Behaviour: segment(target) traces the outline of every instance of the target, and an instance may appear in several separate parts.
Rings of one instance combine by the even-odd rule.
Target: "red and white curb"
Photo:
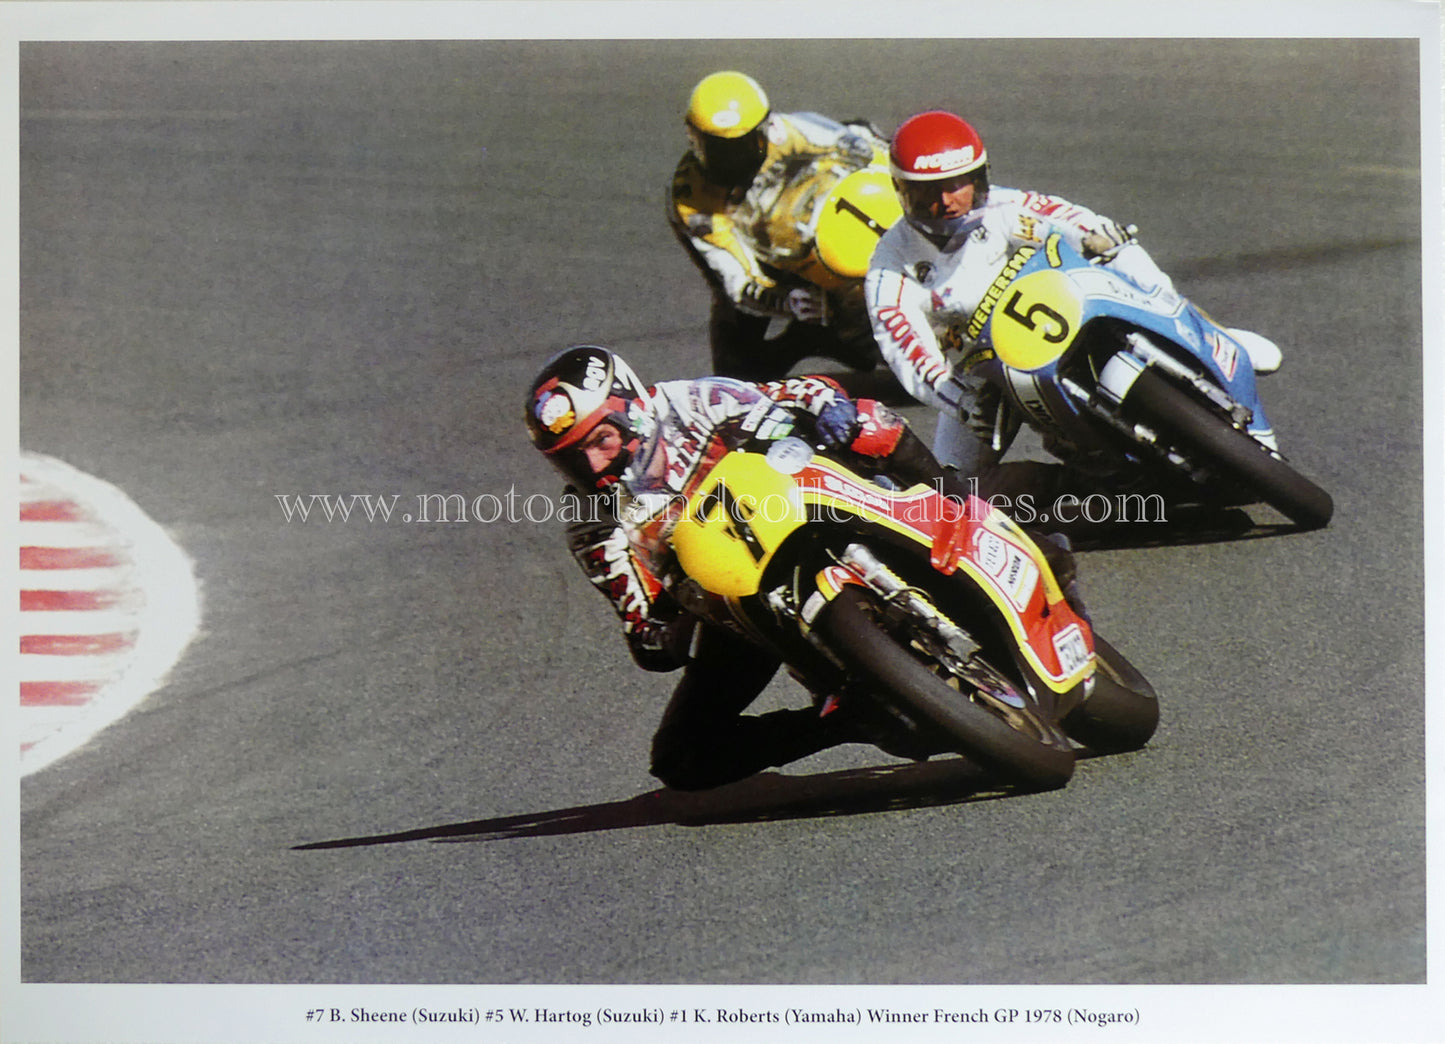
[[[20,636],[19,640],[20,764],[22,774],[33,772],[70,753],[157,688],[195,634],[199,623],[199,600],[191,562],[163,530],[119,489],[53,458],[21,452],[19,516]]]

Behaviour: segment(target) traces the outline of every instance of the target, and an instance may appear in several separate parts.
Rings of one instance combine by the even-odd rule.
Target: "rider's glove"
[[[935,392],[951,412],[958,413],[962,412],[966,415],[966,406],[971,402],[974,395],[974,389],[958,377],[953,375],[942,377],[934,386]]]
[[[799,321],[807,323],[822,323],[826,315],[826,300],[824,292],[821,288],[809,286],[792,289],[787,295],[785,302],[787,310]]]
[[[1138,231],[1137,226],[1131,224],[1122,226],[1108,219],[1102,219],[1099,225],[1084,235],[1082,242],[1082,252],[1086,259],[1099,259],[1106,262],[1113,259],[1124,246],[1134,242]]]
[[[837,449],[849,447],[860,431],[861,425],[857,408],[850,399],[837,399],[825,407],[817,416],[815,423],[816,433],[828,449]]]
[[[689,663],[691,642],[697,618],[686,615],[676,615],[660,620],[649,620],[628,634],[628,644],[635,663],[643,669],[652,672],[668,672]]]
[[[858,430],[849,444],[850,450],[863,456],[878,458],[890,457],[898,446],[906,431],[906,425],[901,416],[879,401],[870,399],[860,399],[855,401],[858,417]]]

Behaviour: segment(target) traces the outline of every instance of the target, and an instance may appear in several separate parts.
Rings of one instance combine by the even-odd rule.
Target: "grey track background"
[[[80,751],[23,782],[21,972],[28,983],[1407,983],[1425,981],[1425,876],[1420,185],[1416,45],[1387,41],[742,42],[21,45],[21,447],[62,458],[124,488],[193,555],[204,592],[204,630],[163,689]],[[961,107],[987,136],[996,182],[1051,190],[1132,222],[1178,285],[1221,319],[1277,338],[1287,361],[1263,390],[1285,452],[1336,497],[1337,521],[1321,533],[1088,550],[1080,568],[1098,624],[1159,688],[1165,721],[1146,751],[1082,764],[1068,789],[999,799],[964,777],[846,747],[700,800],[659,793],[646,771],[647,742],[673,680],[634,671],[605,603],[586,586],[552,524],[286,523],[275,494],[556,493],[556,482],[521,434],[518,399],[541,357],[579,338],[614,344],[651,380],[704,371],[706,292],[664,225],[660,194],[683,145],[678,112],[697,77],[726,65],[753,71],[779,106],[871,117],[886,128],[925,105]],[[801,690],[780,679],[763,703],[798,703]]]

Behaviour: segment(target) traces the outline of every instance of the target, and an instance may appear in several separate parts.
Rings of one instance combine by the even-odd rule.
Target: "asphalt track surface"
[[[202,586],[202,631],[162,688],[84,748],[24,780],[22,792],[22,972],[27,983],[1413,983],[1425,977],[1425,867],[1420,194],[1416,63],[1411,42],[761,43],[22,44],[21,54],[21,444],[120,485],[193,557]],[[871,117],[886,128],[926,105],[964,106],[988,138],[996,182],[1051,190],[1133,223],[1180,287],[1226,323],[1263,330],[1285,347],[1285,367],[1262,388],[1284,451],[1335,496],[1336,520],[1323,532],[1204,532],[1145,524],[1102,535],[1080,558],[1097,626],[1143,669],[1162,695],[1163,725],[1143,752],[1083,762],[1066,790],[1003,796],[957,765],[911,767],[861,746],[844,747],[708,796],[662,793],[646,771],[649,739],[674,679],[633,670],[611,613],[566,555],[557,523],[287,522],[277,495],[397,495],[403,512],[425,493],[555,495],[557,482],[523,437],[518,405],[528,377],[556,346],[588,338],[617,346],[649,380],[704,373],[706,292],[664,225],[660,194],[683,145],[679,109],[698,76],[731,65],[757,74],[780,107]],[[779,679],[758,706],[799,705],[802,690]]]

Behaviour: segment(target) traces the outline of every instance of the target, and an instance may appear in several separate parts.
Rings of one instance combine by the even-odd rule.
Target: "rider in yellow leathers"
[[[692,93],[684,120],[691,146],[677,165],[667,198],[667,216],[675,233],[714,290],[709,336],[715,373],[755,381],[782,378],[806,355],[824,356],[866,372],[880,358],[861,297],[861,277],[876,240],[900,214],[886,175],[887,144],[876,129],[861,119],[841,122],[810,112],[774,113],[762,88],[743,72],[725,71],[705,76]],[[825,234],[845,240],[847,249],[862,259],[855,279],[848,276],[823,247]],[[849,175],[862,171],[847,199],[828,195]],[[877,173],[877,186],[867,179]]]

